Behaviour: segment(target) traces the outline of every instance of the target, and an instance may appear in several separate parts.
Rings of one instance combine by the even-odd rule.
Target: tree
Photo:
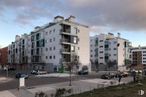
[[[131,65],[131,60],[127,59],[125,59],[125,65],[127,66]]]
[[[70,79],[69,84],[70,87],[72,84],[72,80],[71,76],[73,67],[76,66],[76,69],[79,64],[79,60],[77,55],[75,54],[77,53],[73,53],[71,57],[71,61],[68,65],[69,72],[70,76],[69,81]]]
[[[117,61],[115,60],[111,61],[110,59],[107,63],[107,67],[110,68],[115,67],[117,65]]]
[[[36,97],[48,97],[48,95],[47,95],[43,92],[38,92],[40,93],[36,93],[35,96]]]

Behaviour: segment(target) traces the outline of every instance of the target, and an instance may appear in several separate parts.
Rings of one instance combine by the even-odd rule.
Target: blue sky
[[[121,37],[125,38],[131,41],[134,47],[139,45],[144,46],[146,45],[146,5],[145,7],[146,1],[144,0],[91,0],[42,0],[44,1],[36,0],[0,0],[0,34],[1,32],[0,39],[0,47],[4,47],[11,43],[15,39],[15,35],[20,35],[24,33],[29,33],[33,30],[35,26],[43,25],[47,23],[52,21],[54,16],[61,15],[65,17],[66,18],[72,15],[76,16],[77,22],[79,22],[87,25],[90,26],[91,30],[91,35],[95,35],[95,34],[111,32],[115,34],[115,36],[117,32],[121,33]]]

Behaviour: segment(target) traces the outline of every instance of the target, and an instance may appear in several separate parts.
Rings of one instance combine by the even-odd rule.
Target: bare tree
[[[70,79],[69,84],[69,86],[72,86],[72,80],[71,76],[73,68],[74,66],[77,70],[77,68],[79,64],[79,59],[77,55],[75,54],[77,53],[73,53],[71,57],[71,61],[68,65],[68,66],[70,77],[69,81]]]

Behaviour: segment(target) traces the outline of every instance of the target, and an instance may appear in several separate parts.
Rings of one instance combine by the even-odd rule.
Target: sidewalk
[[[66,73],[52,73],[50,74],[46,74],[40,75],[36,75],[36,77],[69,77],[70,75],[70,74]],[[71,75],[72,76],[77,76],[75,74],[71,74]]]
[[[47,94],[49,96],[47,97],[51,97],[51,95],[55,95],[57,89],[64,89],[62,88],[69,90],[67,89],[71,89],[72,92],[70,93],[73,94],[77,94],[88,91],[99,88],[102,88],[110,86],[117,85],[119,84],[117,79],[110,80],[106,80],[97,78],[95,79],[89,79],[76,81],[72,81],[72,86],[69,86],[69,82],[63,82],[55,84],[51,84],[38,86],[25,88],[24,89],[20,89],[19,92],[17,89],[13,90],[5,91],[0,92],[0,95],[5,95],[1,97],[35,97],[35,94],[38,92],[43,92]],[[127,83],[133,80],[131,79],[133,78],[123,78],[121,83]],[[66,94],[69,95],[70,95],[70,94]]]
[[[12,80],[12,78],[6,77],[0,77],[0,83],[4,83]]]

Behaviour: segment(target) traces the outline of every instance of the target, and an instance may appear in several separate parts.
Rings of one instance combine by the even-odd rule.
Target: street
[[[26,86],[27,87],[31,87],[41,85],[56,83],[62,82],[66,82],[68,81],[69,83],[69,77],[36,77],[33,75],[31,76],[27,79],[25,80]],[[0,81],[0,91],[12,89],[14,89],[18,88],[19,82],[19,80],[15,78],[15,76],[13,72],[9,72],[9,78],[13,79],[9,81],[7,82],[8,81],[1,83]],[[78,75],[76,76],[72,76],[72,81],[78,80],[85,79],[97,78],[96,75],[84,75],[80,76]],[[5,71],[1,72],[3,71],[0,72],[0,77],[6,77]]]

